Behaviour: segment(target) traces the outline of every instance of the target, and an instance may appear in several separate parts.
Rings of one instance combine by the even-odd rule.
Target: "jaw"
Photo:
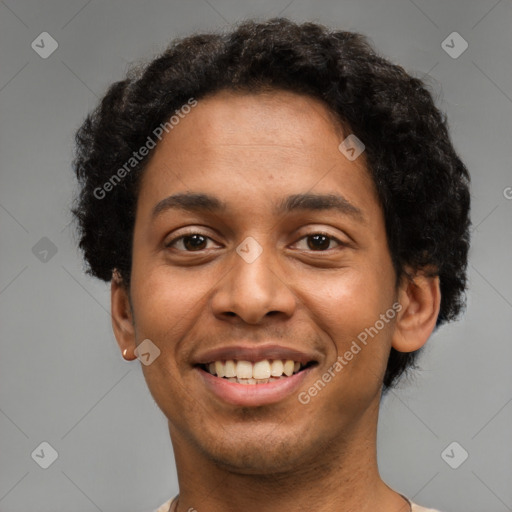
[[[290,400],[259,406],[235,406],[203,396],[195,407],[176,416],[176,422],[169,422],[170,433],[177,450],[183,453],[183,459],[194,458],[199,465],[211,465],[212,472],[217,468],[228,472],[243,475],[263,476],[267,474],[282,475],[299,473],[306,474],[313,468],[320,469],[347,458],[369,460],[370,453],[375,453],[378,406],[366,411],[353,411],[355,398],[348,400],[340,399],[340,392],[334,388],[307,405],[303,405],[298,402],[295,395]],[[241,388],[256,388],[262,385],[236,385]],[[311,379],[315,380],[316,376],[312,374]]]

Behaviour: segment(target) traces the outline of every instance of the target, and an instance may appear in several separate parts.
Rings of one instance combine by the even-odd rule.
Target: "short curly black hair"
[[[457,317],[464,305],[470,221],[469,173],[453,147],[448,134],[446,116],[436,108],[431,94],[422,80],[406,73],[403,68],[378,55],[366,38],[358,33],[333,30],[312,22],[298,24],[283,18],[262,21],[245,21],[229,33],[207,33],[174,40],[166,50],[147,64],[134,67],[124,80],[112,84],[98,106],[86,119],[76,133],[76,153],[73,165],[81,188],[72,211],[78,223],[81,249],[88,264],[87,273],[109,282],[116,269],[129,289],[132,255],[132,243],[138,185],[149,155],[141,159],[109,192],[108,200],[102,200],[97,191],[131,158],[135,149],[142,147],[155,128],[168,120],[173,113],[192,98],[199,99],[222,90],[257,92],[265,89],[288,90],[322,100],[342,124],[364,142],[366,161],[382,206],[391,258],[398,278],[409,270],[427,269],[440,278],[441,304],[436,327]],[[404,353],[391,349],[384,380],[384,390],[389,389],[406,370],[414,367],[418,352]]]

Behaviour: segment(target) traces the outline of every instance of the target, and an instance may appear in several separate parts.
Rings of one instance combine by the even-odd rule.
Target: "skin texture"
[[[363,155],[351,162],[337,148],[350,131],[343,131],[321,101],[281,90],[249,95],[224,91],[202,100],[157,146],[143,175],[137,203],[130,291],[114,274],[111,287],[113,327],[120,348],[134,358],[134,348],[148,337],[162,352],[150,366],[141,365],[150,392],[168,420],[177,465],[180,489],[179,512],[193,508],[206,511],[357,511],[406,512],[410,507],[380,479],[376,459],[376,434],[381,387],[390,347],[406,352],[420,349],[432,332],[440,307],[439,278],[425,277],[418,271],[413,281],[403,279],[398,287],[387,244],[383,216]],[[192,362],[200,352],[244,340],[256,345],[273,342],[314,354],[318,364],[308,374],[299,391],[307,390],[344,354],[362,331],[371,326],[398,301],[403,309],[306,405],[299,403],[296,393],[274,404],[257,407],[237,407],[221,400],[207,389]],[[306,210],[277,215],[272,209],[285,196],[302,193],[341,195],[362,212],[359,217],[333,210]],[[151,213],[157,203],[168,196],[188,192],[212,194],[228,204],[224,212],[188,212],[170,208],[153,219]],[[247,263],[234,249],[249,235],[264,249],[255,262]],[[199,251],[188,250],[183,239],[165,247],[174,237],[197,232],[207,237]],[[310,239],[320,231],[338,240],[324,246]]]

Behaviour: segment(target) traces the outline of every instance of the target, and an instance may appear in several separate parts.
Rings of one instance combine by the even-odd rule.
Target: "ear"
[[[112,325],[115,336],[122,353],[126,350],[125,359],[132,360],[136,358],[134,351],[136,347],[135,338],[135,331],[131,306],[129,296],[129,292],[117,270],[113,274],[111,282],[111,307]]]
[[[422,347],[427,341],[435,327],[440,308],[441,294],[438,276],[433,276],[423,272],[417,272],[411,276],[406,273],[400,285],[398,299],[402,307],[398,314],[391,346],[400,352],[412,352]]]

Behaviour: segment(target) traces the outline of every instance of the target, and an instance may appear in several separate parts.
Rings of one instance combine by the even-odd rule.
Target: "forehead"
[[[244,144],[270,144],[293,147],[301,147],[319,143],[315,136],[319,130],[332,132],[336,139],[342,135],[342,126],[332,111],[321,101],[312,97],[287,91],[274,90],[265,92],[253,93],[222,91],[201,100],[194,112],[197,130],[203,139],[213,145],[230,145],[238,142]],[[187,136],[184,128],[179,135]],[[249,131],[251,136],[251,141],[246,140]],[[329,144],[330,140],[323,140],[324,145]],[[294,124],[289,123],[293,118]]]
[[[208,193],[240,202],[240,198],[251,199],[253,208],[258,200],[267,201],[272,197],[309,192],[332,194],[342,190],[356,202],[375,200],[373,183],[366,168],[364,154],[350,162],[338,149],[339,144],[349,133],[324,103],[308,96],[284,91],[272,91],[254,94],[222,91],[203,99],[166,134],[155,149],[142,178],[139,201],[156,203],[169,195],[179,192]]]

